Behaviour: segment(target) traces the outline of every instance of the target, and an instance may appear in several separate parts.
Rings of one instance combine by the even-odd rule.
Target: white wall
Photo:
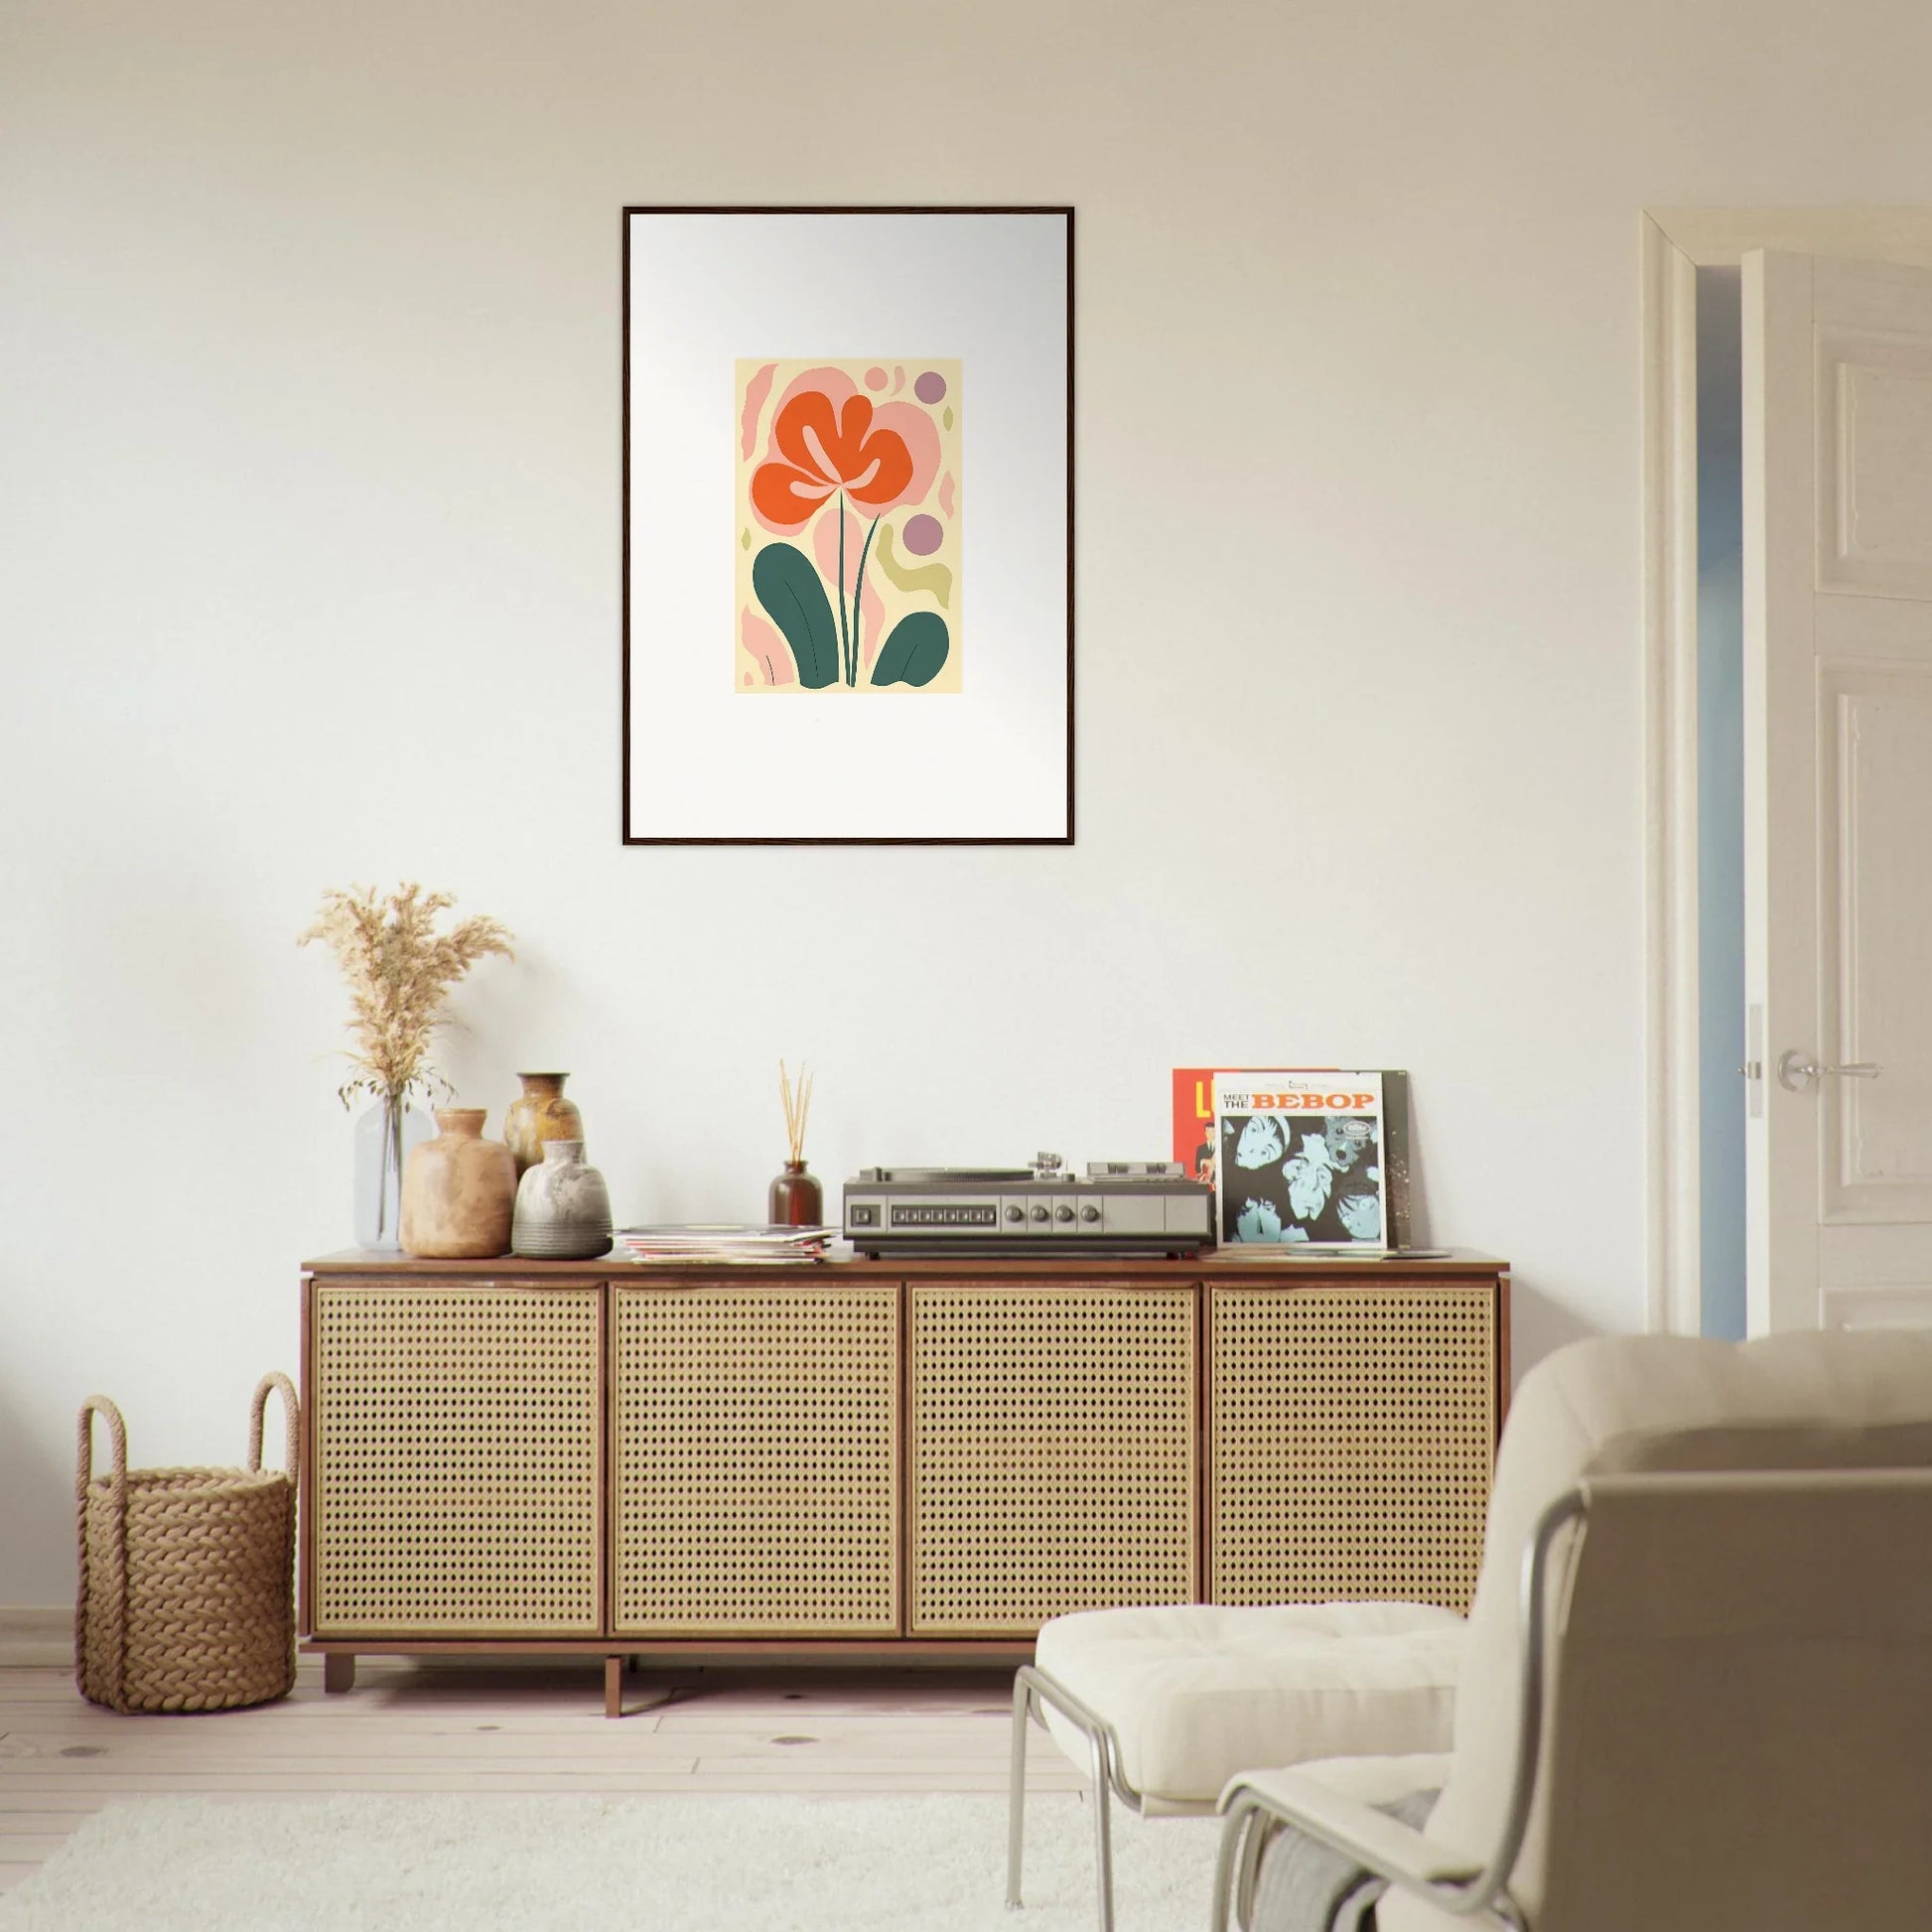
[[[630,1217],[755,1213],[781,1147],[772,1065],[781,1051],[818,1067],[813,1165],[834,1179],[861,1161],[1159,1154],[1173,1062],[1293,1056],[1413,1068],[1428,1234],[1515,1261],[1522,1359],[1581,1329],[1641,1321],[1636,210],[1645,204],[1903,201],[1923,197],[1932,138],[1919,96],[1932,30],[1917,8],[1639,0],[1626,6],[1047,6],[432,5],[423,0],[10,0],[0,12],[0,983],[11,1028],[0,1107],[0,1603],[56,1603],[69,1588],[71,1416],[90,1387],[119,1397],[139,1461],[232,1458],[258,1371],[296,1360],[296,1262],[346,1239],[349,1135],[332,1097],[342,1002],[328,962],[291,944],[324,885],[419,876],[516,928],[521,959],[478,973],[445,1061],[467,1097],[500,1111],[518,1064],[571,1066],[597,1158]],[[1079,207],[1079,844],[1073,850],[624,850],[618,845],[618,209],[626,201],[1012,201]]]

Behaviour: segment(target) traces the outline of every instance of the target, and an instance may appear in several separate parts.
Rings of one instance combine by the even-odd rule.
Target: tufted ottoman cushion
[[[1228,1779],[1239,1771],[1323,1758],[1447,1751],[1450,1746],[1455,1684],[1465,1625],[1460,1615],[1438,1606],[1395,1602],[1338,1602],[1325,1604],[1247,1607],[1196,1604],[1109,1609],[1060,1616],[1042,1625],[1036,1642],[1035,1665],[1108,1722],[1118,1736],[1123,1773],[1150,1813],[1212,1809]],[[1084,1769],[1089,1749],[1076,1727],[1048,1707],[1045,1723],[1059,1747]]]

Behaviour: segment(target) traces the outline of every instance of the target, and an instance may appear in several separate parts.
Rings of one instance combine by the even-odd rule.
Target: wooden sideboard
[[[803,1654],[887,1658],[1025,1658],[1039,1622],[1064,1611],[1121,1603],[1410,1598],[1466,1607],[1477,1574],[1493,1453],[1509,1389],[1507,1267],[1460,1251],[1444,1260],[1311,1263],[1246,1260],[844,1262],[794,1268],[500,1261],[453,1263],[349,1252],[306,1265],[303,1276],[303,1434],[299,1591],[304,1649],[323,1652],[329,1689],[350,1688],[357,1654],[526,1651],[601,1654],[613,1713],[625,1656]]]

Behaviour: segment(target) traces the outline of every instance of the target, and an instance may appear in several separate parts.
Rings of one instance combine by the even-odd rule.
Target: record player
[[[1040,1154],[1029,1169],[872,1168],[863,1170],[844,1184],[843,1233],[860,1251],[874,1258],[926,1256],[1193,1255],[1213,1241],[1212,1190],[1172,1162],[1090,1162],[1084,1177],[1066,1173],[1059,1155]]]

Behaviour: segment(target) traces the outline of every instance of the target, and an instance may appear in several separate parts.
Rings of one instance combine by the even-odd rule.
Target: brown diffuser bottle
[[[767,1219],[773,1226],[817,1226],[823,1223],[823,1194],[820,1180],[808,1172],[802,1152],[811,1091],[811,1077],[803,1066],[795,1088],[782,1059],[780,1063],[780,1087],[787,1131],[789,1154],[782,1173],[771,1181],[767,1196]]]

